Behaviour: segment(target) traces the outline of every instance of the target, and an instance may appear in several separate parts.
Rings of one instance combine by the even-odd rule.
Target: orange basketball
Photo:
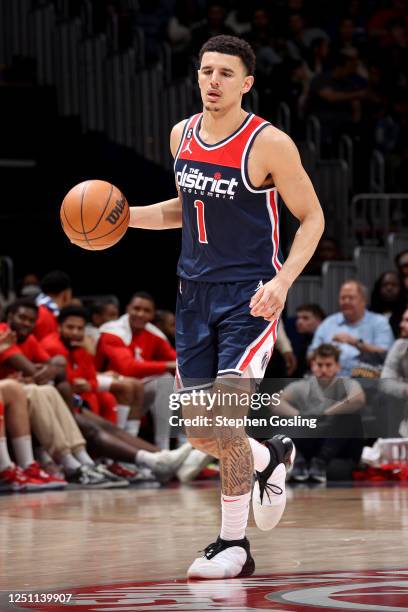
[[[67,194],[62,203],[60,213],[62,228],[72,243],[89,250],[102,250],[110,247],[117,243],[125,233],[129,225],[130,213],[128,204],[126,199],[119,189],[110,183],[100,180],[88,180],[73,187]]]

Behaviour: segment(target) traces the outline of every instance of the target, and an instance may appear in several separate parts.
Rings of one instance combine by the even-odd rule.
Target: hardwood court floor
[[[3,599],[1,610],[10,609],[4,602],[5,592],[62,589],[92,585],[109,585],[126,582],[184,579],[186,568],[202,549],[217,537],[219,524],[219,492],[216,484],[188,486],[150,490],[133,488],[107,491],[69,491],[7,496],[0,496],[0,587]],[[257,567],[256,576],[316,571],[373,570],[408,568],[408,486],[370,486],[346,488],[289,488],[287,508],[280,525],[269,533],[258,531],[251,518],[248,533]]]

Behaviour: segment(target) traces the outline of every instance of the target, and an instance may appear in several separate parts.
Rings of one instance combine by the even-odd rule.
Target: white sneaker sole
[[[252,499],[252,503],[254,518],[257,527],[263,531],[268,531],[274,528],[280,522],[286,506],[286,475],[293,465],[296,457],[296,449],[294,443],[290,458],[290,463],[287,470],[284,464],[280,463],[272,473],[267,482],[283,489],[281,495],[270,493],[270,500],[265,492],[264,494],[262,504],[260,498],[259,482],[256,480],[253,488]]]

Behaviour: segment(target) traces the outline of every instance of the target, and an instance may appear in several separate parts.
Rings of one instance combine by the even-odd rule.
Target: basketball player
[[[191,391],[193,387],[230,391],[235,380],[238,388],[247,389],[245,381],[262,378],[276,338],[277,325],[290,287],[313,254],[324,227],[323,214],[313,187],[301,164],[297,149],[289,137],[266,121],[242,109],[242,96],[250,90],[254,82],[255,56],[249,45],[239,38],[221,35],[210,39],[201,49],[199,59],[198,82],[203,103],[203,112],[177,124],[171,132],[171,149],[174,157],[178,197],[149,206],[131,208],[130,227],[156,230],[182,227],[182,249],[178,266],[179,286],[176,319],[176,344],[180,392]],[[244,428],[214,426],[201,433],[189,430],[189,438],[194,446],[220,459],[222,521],[220,535],[188,569],[188,578],[229,578],[252,575],[255,567],[245,535],[254,469],[255,475],[252,504],[257,525],[264,530],[274,527],[281,518],[285,504],[285,470],[294,460],[294,445],[288,437],[278,436],[262,444],[247,437]],[[279,253],[278,191],[300,224],[286,262],[282,265]],[[211,412],[218,415],[229,412],[220,401]],[[237,415],[243,409],[237,404]]]

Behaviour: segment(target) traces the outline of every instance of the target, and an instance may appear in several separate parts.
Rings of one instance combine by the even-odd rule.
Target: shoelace
[[[270,492],[276,495],[282,495],[283,493],[283,489],[277,485],[276,485],[272,483],[265,483],[265,484],[262,489],[260,486],[260,499],[262,504],[264,492],[265,493],[266,492],[269,501],[271,501],[271,499]]]
[[[209,544],[205,549],[197,551],[199,552],[203,552],[204,554],[203,556],[207,558],[207,559],[211,559],[220,550],[222,546],[220,542],[216,542]]]

